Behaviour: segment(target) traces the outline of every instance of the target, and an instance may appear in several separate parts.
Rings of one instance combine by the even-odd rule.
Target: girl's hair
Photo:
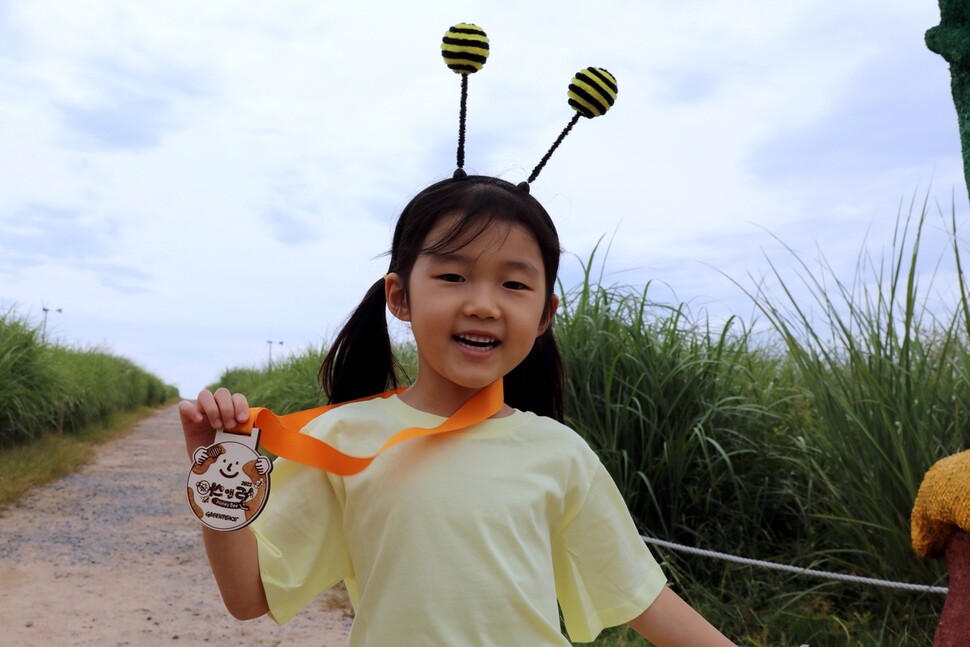
[[[546,292],[544,317],[551,317],[550,307],[561,254],[559,238],[552,220],[540,203],[527,192],[504,180],[486,176],[468,176],[443,180],[424,189],[411,200],[399,216],[393,237],[388,272],[400,275],[406,292],[413,266],[421,253],[455,251],[468,244],[494,223],[523,226],[534,236],[543,261]],[[335,339],[319,371],[319,378],[330,403],[334,404],[373,395],[398,386],[399,364],[393,353],[387,327],[384,278],[373,284]],[[563,421],[563,363],[550,323],[545,332],[538,337],[529,355],[504,378],[505,401],[510,406]],[[443,216],[457,215],[449,231],[431,246],[426,246],[428,234]]]

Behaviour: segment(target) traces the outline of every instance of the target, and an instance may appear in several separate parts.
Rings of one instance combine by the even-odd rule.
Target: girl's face
[[[518,224],[493,223],[480,235],[461,246],[462,241],[441,253],[421,253],[416,260],[406,288],[399,274],[388,274],[385,287],[388,307],[397,318],[410,323],[418,351],[418,376],[404,398],[410,405],[428,412],[449,415],[476,392],[505,375],[526,358],[539,335],[545,331],[557,304],[556,296],[547,304],[543,262],[538,245],[529,230]],[[449,230],[450,218],[445,217],[428,233],[425,248],[440,239]]]

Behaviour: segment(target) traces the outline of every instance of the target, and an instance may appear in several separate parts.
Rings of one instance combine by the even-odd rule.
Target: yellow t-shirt
[[[588,445],[572,430],[548,418],[517,411],[511,416],[487,420],[466,430],[408,441],[386,451],[359,475],[339,477],[283,459],[276,461],[268,504],[252,527],[258,539],[261,576],[273,619],[284,624],[317,594],[343,580],[346,584],[356,612],[350,646],[453,645],[569,645],[560,630],[559,608],[572,641],[591,641],[605,627],[626,623],[647,608],[666,585],[664,574],[640,538],[614,482]],[[311,422],[303,431],[353,455],[372,455],[393,433],[410,426],[434,427],[444,419],[413,409],[395,397],[345,405]]]

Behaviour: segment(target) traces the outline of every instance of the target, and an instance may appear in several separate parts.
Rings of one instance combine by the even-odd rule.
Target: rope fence
[[[729,554],[686,546],[663,540],[640,535],[644,542],[665,548],[695,555],[717,559],[751,566],[787,572],[795,574],[854,583],[919,592],[926,592],[947,595],[948,587],[913,584],[830,572],[735,556]]]

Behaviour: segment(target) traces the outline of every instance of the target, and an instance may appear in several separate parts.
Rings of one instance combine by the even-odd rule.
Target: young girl
[[[557,232],[545,209],[525,190],[495,177],[459,176],[423,189],[404,209],[395,228],[387,275],[374,284],[335,341],[321,369],[321,379],[331,403],[360,399],[396,386],[396,369],[386,325],[386,311],[411,326],[418,352],[418,373],[413,383],[397,396],[347,404],[313,420],[303,431],[353,455],[373,455],[391,435],[407,427],[434,427],[481,390],[504,378],[505,406],[495,416],[461,431],[407,441],[388,450],[357,476],[339,477],[280,458],[274,465],[272,494],[261,516],[249,527],[228,533],[202,528],[208,557],[228,610],[240,620],[267,614],[283,624],[319,593],[343,580],[356,610],[350,645],[569,645],[560,628],[560,616],[572,641],[591,642],[604,627],[626,623],[658,646],[732,645],[667,586],[665,577],[641,539],[618,490],[595,454],[576,433],[562,424],[563,367],[551,326],[558,302],[553,292],[561,252]],[[232,429],[249,418],[246,397],[220,389],[179,405],[189,455],[212,442],[215,428]]]

